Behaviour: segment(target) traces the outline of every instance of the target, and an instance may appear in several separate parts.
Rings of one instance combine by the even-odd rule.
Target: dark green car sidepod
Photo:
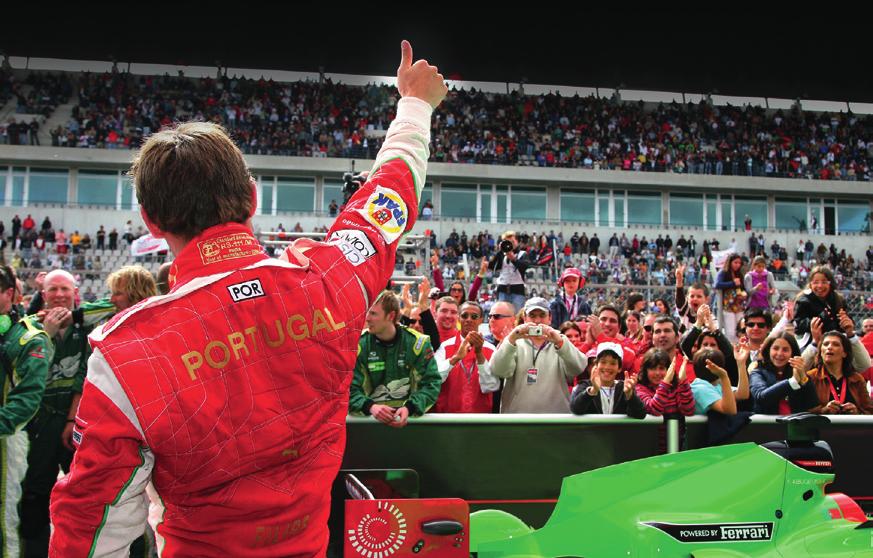
[[[470,515],[471,553],[479,558],[660,558],[684,557],[704,558],[777,557],[792,558],[873,558],[873,529],[856,503],[845,495],[824,493],[825,486],[833,481],[834,475],[811,472],[756,444],[738,444],[683,452],[614,465],[565,478],[552,516],[542,528],[534,531],[508,513],[486,510]]]

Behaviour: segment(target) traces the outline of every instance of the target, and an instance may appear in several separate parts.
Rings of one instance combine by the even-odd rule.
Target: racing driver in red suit
[[[268,259],[252,234],[250,220],[256,205],[256,189],[240,152],[218,125],[191,122],[154,134],[142,148],[131,169],[144,220],[154,236],[166,238],[176,258],[171,271],[172,292],[149,299],[120,314],[91,336],[93,352],[72,438],[77,448],[71,471],[52,492],[50,557],[127,556],[130,543],[142,534],[147,512],[161,557],[221,556],[240,557],[324,556],[328,540],[329,492],[344,450],[349,387],[367,309],[391,277],[398,239],[413,226],[426,171],[431,113],[448,92],[442,76],[423,59],[413,64],[411,46],[404,40],[396,84],[402,98],[370,176],[336,220],[325,243],[300,238],[278,259]]]

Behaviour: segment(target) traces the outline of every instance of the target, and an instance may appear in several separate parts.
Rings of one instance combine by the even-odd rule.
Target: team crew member
[[[23,429],[37,411],[45,386],[45,380],[53,354],[53,346],[37,321],[29,317],[21,318],[14,302],[17,291],[15,274],[11,267],[3,265],[0,269],[0,334],[2,341],[0,364],[3,368],[3,386],[0,394],[0,495],[3,517],[0,532],[0,556],[18,556],[20,552],[18,506],[21,495],[21,486],[27,467],[28,445],[28,434]]]
[[[409,416],[421,416],[433,406],[439,396],[441,380],[428,336],[396,323],[400,310],[399,300],[391,291],[384,291],[367,313],[368,330],[361,335],[354,375],[350,389],[349,411],[372,416],[387,425],[395,427],[405,427]]]
[[[39,312],[46,335],[52,340],[55,349],[45,381],[45,390],[37,413],[28,426],[30,445],[27,474],[24,481],[21,509],[21,532],[30,552],[45,555],[49,522],[49,499],[60,470],[68,472],[73,455],[73,422],[81,394],[89,357],[91,352],[87,337],[93,328],[93,323],[84,324],[84,319],[95,320],[108,317],[115,309],[109,304],[88,305],[90,309],[76,308],[78,293],[75,278],[66,270],[53,270],[46,275],[42,283],[42,297],[45,302],[45,309]]]
[[[153,235],[165,238],[176,257],[169,278],[172,291],[121,313],[90,338],[94,349],[76,422],[75,438],[78,446],[70,474],[58,483],[53,493],[51,557],[123,555],[131,541],[141,534],[146,512],[143,494],[148,484],[153,507],[150,517],[161,556],[322,556],[326,553],[330,487],[342,460],[352,372],[367,311],[392,274],[398,239],[413,226],[425,177],[431,113],[448,91],[441,75],[424,61],[412,62],[412,47],[404,40],[397,84],[401,99],[368,181],[352,196],[330,230],[327,243],[300,238],[276,260],[268,258],[251,232],[251,218],[256,208],[256,188],[240,151],[221,127],[210,123],[188,123],[151,135],[138,154],[131,170],[142,215]]]

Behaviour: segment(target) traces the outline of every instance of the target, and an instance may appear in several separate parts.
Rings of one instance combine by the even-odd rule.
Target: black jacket
[[[587,388],[591,386],[590,382],[584,381],[573,389],[570,402],[571,411],[576,415],[593,414],[603,414],[603,408],[601,398],[599,394],[593,397],[588,394]],[[630,417],[640,419],[645,418],[646,414],[644,405],[634,390],[630,401],[625,396],[622,382],[616,381],[614,397],[613,414],[625,414]]]

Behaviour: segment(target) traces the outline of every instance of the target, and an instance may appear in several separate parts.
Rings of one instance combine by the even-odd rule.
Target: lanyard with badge
[[[527,385],[532,385],[537,383],[538,370],[536,364],[537,359],[540,353],[551,343],[547,341],[534,353],[533,360],[533,366],[527,370]]]

